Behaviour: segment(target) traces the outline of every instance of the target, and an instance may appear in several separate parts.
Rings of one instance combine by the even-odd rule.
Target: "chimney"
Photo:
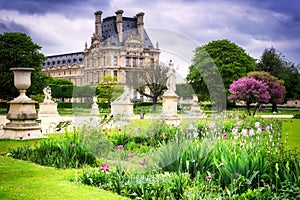
[[[116,24],[118,36],[119,42],[122,43],[123,41],[123,26],[122,15],[124,11],[123,10],[119,10],[115,12],[116,16]]]
[[[144,14],[145,13],[141,12],[136,15],[137,21],[137,27],[138,33],[140,36],[142,41],[144,41],[144,22],[143,20]]]
[[[101,21],[101,19],[102,11],[98,11],[96,12],[95,13],[95,36],[96,34],[99,38],[101,42],[102,36]]]

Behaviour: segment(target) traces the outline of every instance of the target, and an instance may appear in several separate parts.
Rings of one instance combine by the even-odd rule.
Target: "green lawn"
[[[288,135],[287,140],[288,147],[291,149],[293,149],[297,148],[298,153],[300,154],[300,119],[283,119],[282,130],[283,136],[283,140],[285,140],[286,136],[287,135]]]
[[[110,192],[87,186],[77,182],[72,182],[75,178],[76,169],[62,170],[56,169],[49,167],[44,167],[31,163],[6,157],[0,156],[0,199],[23,199],[21,200],[30,199],[30,200],[37,199],[42,199],[44,200],[49,199],[53,200],[74,199],[127,199],[127,198],[119,196]]]
[[[25,140],[21,141],[17,140],[0,140],[0,199],[18,199],[27,200],[42,199],[44,200],[49,199],[53,200],[76,199],[102,199],[104,200],[109,199],[113,200],[118,199],[129,199],[107,191],[101,190],[97,188],[87,186],[77,182],[74,182],[76,173],[75,169],[62,170],[51,167],[45,167],[25,161],[13,159],[5,156],[9,150],[21,146],[34,144],[36,140]],[[79,177],[83,170],[78,170]]]

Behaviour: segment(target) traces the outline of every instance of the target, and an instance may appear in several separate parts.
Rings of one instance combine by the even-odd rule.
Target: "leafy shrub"
[[[27,160],[42,165],[48,166],[52,166],[58,168],[64,168],[62,169],[80,167],[86,164],[91,165],[96,165],[96,159],[86,148],[80,140],[73,138],[68,137],[60,141],[53,139],[44,139],[40,140],[35,146],[31,147],[30,146],[20,147],[14,150],[10,150],[10,155],[14,158],[18,159]]]

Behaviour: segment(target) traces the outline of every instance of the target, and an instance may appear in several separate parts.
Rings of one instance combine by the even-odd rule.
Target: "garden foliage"
[[[122,195],[138,199],[218,199],[222,198],[229,199],[296,199],[300,197],[300,162],[295,152],[285,150],[284,141],[281,137],[281,123],[275,120],[241,119],[232,118],[225,121],[213,121],[186,127],[180,127],[163,125],[160,131],[150,133],[147,139],[142,140],[144,145],[149,145],[151,153],[144,162],[140,162],[140,169],[135,172],[130,172],[118,164],[115,170],[107,165],[106,168],[92,169],[85,169],[79,181],[86,184],[114,191]],[[124,140],[119,140],[118,144],[125,142],[118,152],[135,151],[126,146],[133,142],[138,143],[139,140],[131,139],[131,143]],[[136,155],[132,158],[123,158],[125,162],[136,157],[141,158]],[[159,142],[155,143],[149,142],[156,137]],[[150,166],[151,159],[155,161],[154,166]],[[169,135],[168,141],[164,136]]]

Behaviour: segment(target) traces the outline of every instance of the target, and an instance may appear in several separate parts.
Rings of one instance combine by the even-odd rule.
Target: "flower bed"
[[[79,179],[82,183],[112,191],[131,198],[142,199],[219,199],[223,198],[236,199],[300,199],[300,163],[296,151],[286,150],[284,138],[281,138],[281,122],[273,119],[257,119],[253,118],[243,119],[227,116],[223,118],[215,118],[211,121],[207,120],[197,123],[179,126],[169,126],[159,121],[146,128],[138,127],[106,128],[100,127],[82,127],[76,131],[76,139],[68,139],[62,143],[70,144],[68,148],[69,153],[81,146],[98,159],[98,168],[85,167]],[[81,165],[90,164],[83,161]],[[26,150],[18,149],[18,153]]]
[[[251,199],[264,199],[268,198],[279,199],[286,199],[300,198],[300,164],[296,152],[286,151],[285,144],[281,142],[281,123],[275,120],[253,119],[228,119],[224,121],[208,122],[196,125],[190,125],[186,128],[162,125],[160,131],[149,132],[149,136],[142,140],[135,137],[128,137],[130,141],[124,139],[115,143],[115,158],[119,157],[116,169],[114,168],[107,170],[109,166],[104,170],[100,168],[95,170],[86,169],[80,179],[83,183],[114,191],[131,198],[152,199],[209,199],[228,198]],[[131,153],[129,157],[119,155],[127,155],[129,150],[136,150],[128,147],[131,141],[137,143],[141,140],[143,145],[149,146],[151,150],[146,154],[138,155]],[[134,158],[141,162],[135,172],[125,170],[124,163],[128,163],[130,158],[134,164]]]

